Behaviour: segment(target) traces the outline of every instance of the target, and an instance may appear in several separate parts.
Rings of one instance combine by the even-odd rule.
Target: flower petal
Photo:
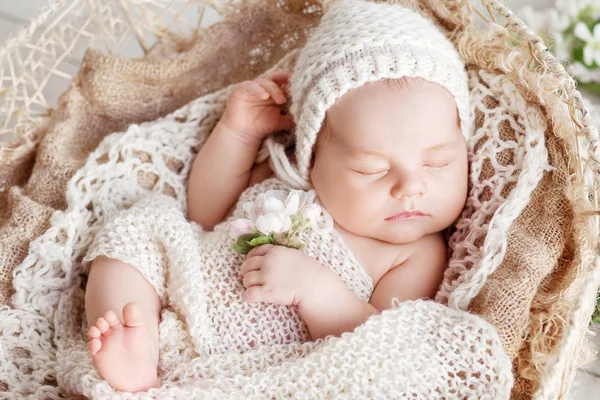
[[[239,219],[231,222],[230,225],[230,236],[233,238],[237,238],[242,235],[255,231],[255,226],[254,222],[248,219]]]
[[[265,214],[276,211],[283,211],[285,208],[283,202],[275,197],[271,196],[267,196],[263,204],[263,206],[262,210],[263,210],[262,214]]]
[[[247,214],[249,219],[253,221],[255,221],[257,216],[257,212],[255,203],[253,202],[245,202],[242,206],[242,207]]]
[[[594,50],[594,60],[596,64],[600,66],[600,51],[596,50],[595,52]]]
[[[290,192],[286,200],[285,201],[285,211],[287,215],[293,215],[297,213],[298,212],[300,199],[299,195],[295,191],[291,191],[293,192]]]
[[[591,46],[590,45],[586,45],[583,50],[583,58],[584,64],[589,65],[587,66],[592,65],[593,59],[593,54],[594,52]]]
[[[321,208],[319,205],[315,204],[309,204],[305,206],[304,206],[302,210],[302,218],[307,219],[312,223],[316,222],[321,213]]]
[[[285,217],[283,220],[283,225],[280,232],[276,232],[279,233],[289,231],[292,226],[292,222],[290,217],[289,215],[285,215]]]
[[[593,28],[593,36],[594,42],[600,42],[600,24],[596,24]]]
[[[294,191],[299,195],[299,200],[298,209],[300,209],[306,204],[308,197],[308,193],[305,191],[299,190]]]
[[[286,200],[287,196],[287,192],[283,190],[278,190],[272,189],[267,191],[265,194],[266,197],[273,197],[279,200],[283,203]]]
[[[553,30],[553,36],[556,36],[556,34],[560,34],[568,28],[570,24],[570,19],[566,14],[560,13],[555,9],[551,9],[549,16],[549,27],[552,32]]]
[[[586,42],[589,42],[593,40],[592,34],[586,24],[582,22],[578,22],[575,26],[574,31],[575,36],[582,40]]]
[[[265,214],[267,215],[259,215],[256,221],[257,229],[262,233],[266,235],[268,235],[271,231],[272,226],[273,224],[271,220],[270,214]]]
[[[260,215],[264,214],[264,203],[266,198],[266,194],[265,193],[261,193],[254,199],[256,218]]]
[[[257,229],[262,233],[266,235],[273,233],[280,233],[286,230],[288,230],[291,225],[291,221],[289,217],[284,212],[280,211],[274,211],[258,217],[256,223]]]

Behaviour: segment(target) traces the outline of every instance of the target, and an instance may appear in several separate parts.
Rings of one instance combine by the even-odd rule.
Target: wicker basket
[[[79,61],[87,48],[93,47],[105,53],[117,56],[160,58],[173,57],[193,44],[204,29],[219,20],[219,15],[232,7],[230,2],[192,1],[176,0],[172,1],[122,0],[101,1],[97,0],[51,0],[48,5],[41,9],[39,14],[0,47],[0,142],[11,139],[13,145],[0,148],[0,159],[5,161],[11,157],[7,152],[23,146],[23,150],[35,145],[41,139],[35,134],[46,121],[49,111],[56,106],[56,94],[66,89],[79,68]]]

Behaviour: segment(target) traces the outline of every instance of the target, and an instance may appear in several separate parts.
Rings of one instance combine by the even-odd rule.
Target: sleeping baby
[[[392,306],[392,299],[433,298],[441,282],[446,262],[446,247],[442,232],[457,219],[466,201],[468,182],[468,161],[465,141],[471,126],[466,70],[451,42],[429,20],[403,6],[354,0],[343,0],[330,8],[300,53],[293,72],[281,71],[234,86],[222,117],[194,160],[188,181],[187,222],[165,194],[123,212],[98,233],[85,259],[91,263],[85,299],[90,351],[98,373],[115,388],[124,391],[145,390],[159,385],[158,375],[160,314],[163,307],[172,307],[184,319],[199,355],[230,351],[245,352],[256,346],[316,340],[354,330],[372,315]],[[330,229],[303,231],[304,249],[267,244],[254,247],[244,257],[233,250],[236,238],[230,236],[231,222],[247,216],[248,208],[260,195],[273,190],[285,193],[298,189],[306,204],[317,204],[322,210],[319,219],[333,221]],[[177,229],[193,229],[198,240],[193,246],[197,259],[173,261],[176,254],[167,254],[152,229],[145,230],[155,213]],[[271,134],[285,130],[295,133],[295,153],[292,161]],[[253,166],[264,140],[269,141],[271,162]],[[291,113],[283,112],[288,81],[291,85]],[[140,243],[129,247],[132,237],[139,238]]]

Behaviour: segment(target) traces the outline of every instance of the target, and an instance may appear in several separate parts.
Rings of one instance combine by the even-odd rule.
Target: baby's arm
[[[217,224],[222,221],[231,207],[237,200],[250,181],[252,167],[263,139],[269,134],[292,127],[291,116],[282,114],[279,106],[287,101],[281,86],[287,83],[290,72],[279,72],[257,80],[242,82],[233,89],[224,114],[194,160],[188,183],[188,217],[206,230],[211,230]]]
[[[202,226],[205,230],[210,230],[224,218],[228,210],[248,184],[251,169],[261,144],[260,140],[244,137],[233,131],[220,121],[215,128],[194,161],[190,175],[188,186],[188,217]]]
[[[311,292],[304,296],[298,305],[301,316],[307,325],[313,340],[331,335],[339,336],[343,333],[352,331],[358,326],[362,324],[371,316],[391,307],[393,298],[400,300],[413,300],[423,298],[432,298],[438,289],[446,262],[446,250],[444,240],[440,234],[433,234],[423,238],[415,245],[411,256],[399,265],[391,269],[381,278],[376,287],[369,302],[361,301],[332,270],[326,267],[321,267],[317,278]]]
[[[340,336],[345,332],[351,332],[358,326],[363,324],[370,316],[379,313],[378,309],[367,302],[363,301],[352,292],[342,280],[329,267],[321,266],[318,277],[312,290],[299,301],[298,309],[302,318],[306,324],[313,340],[326,337],[330,335]]]

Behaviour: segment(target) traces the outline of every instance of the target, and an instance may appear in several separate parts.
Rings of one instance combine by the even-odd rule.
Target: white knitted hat
[[[324,15],[319,26],[315,29],[299,56],[291,80],[291,90],[292,102],[290,110],[296,122],[296,168],[292,167],[286,160],[274,160],[277,170],[286,183],[301,189],[310,189],[309,169],[314,145],[325,118],[326,111],[342,96],[350,90],[381,79],[396,79],[404,77],[418,77],[438,84],[447,89],[455,98],[463,134],[468,137],[471,127],[469,96],[465,67],[453,45],[432,22],[418,13],[400,5],[385,3],[373,3],[360,0],[341,0],[332,6]]]

